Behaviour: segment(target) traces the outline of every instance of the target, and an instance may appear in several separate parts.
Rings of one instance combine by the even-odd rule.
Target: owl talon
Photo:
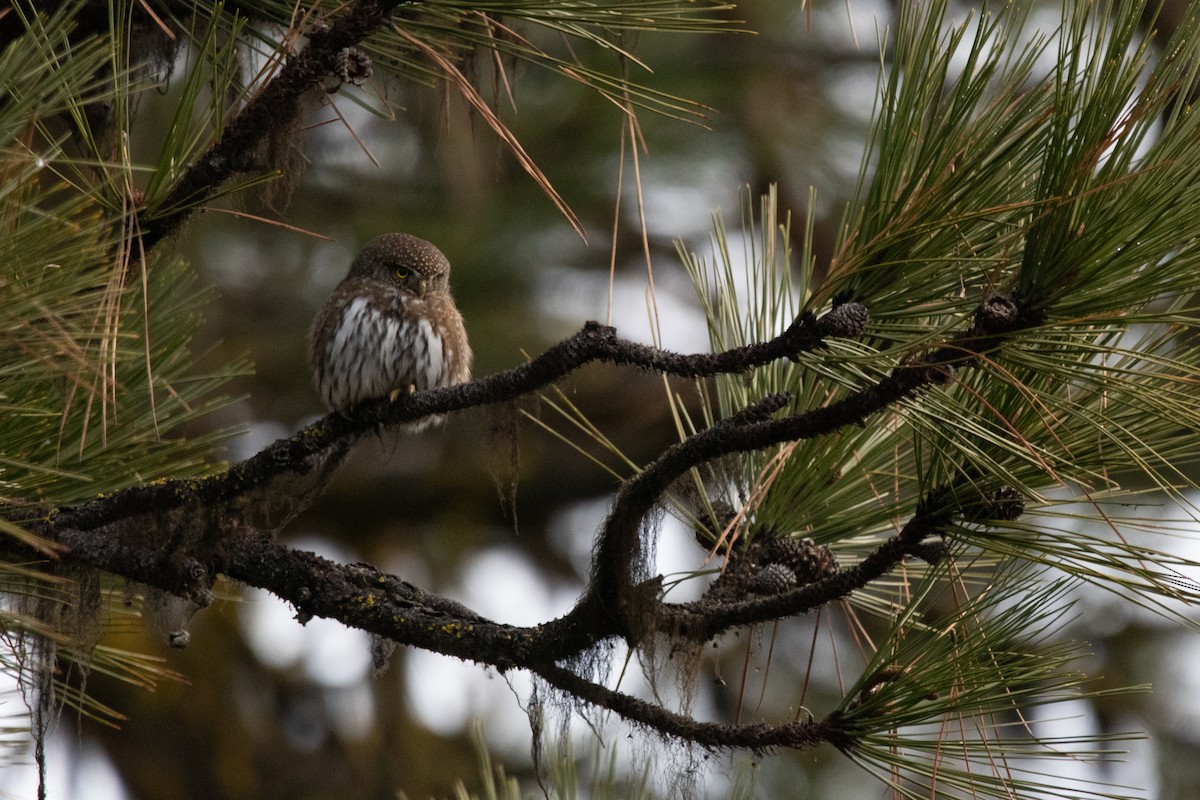
[[[413,394],[417,391],[417,387],[413,384],[409,384],[407,387],[394,389],[389,393],[389,401],[394,402],[400,397],[404,395],[409,395]]]

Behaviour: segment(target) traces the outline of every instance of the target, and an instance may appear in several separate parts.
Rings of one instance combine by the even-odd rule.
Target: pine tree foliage
[[[227,133],[227,125],[274,79],[305,33],[325,33],[338,18],[336,10],[307,12],[298,19],[295,3],[149,3],[74,1],[66,3],[17,2],[4,9],[0,61],[0,449],[0,531],[50,559],[62,558],[64,548],[28,530],[43,511],[168,478],[203,476],[219,468],[220,443],[234,431],[204,431],[193,424],[227,402],[217,392],[245,363],[228,363],[209,373],[195,368],[202,355],[190,346],[210,297],[187,263],[168,247],[157,246],[156,226],[226,197],[269,184],[294,165],[290,114],[270,121],[276,130],[264,143],[247,145],[229,180],[217,180],[199,192],[180,192],[194,167]],[[475,51],[494,51],[500,79],[513,58],[539,64],[587,84],[618,100],[694,117],[699,107],[558,57],[517,30],[521,22],[605,48],[627,61],[614,32],[650,27],[689,32],[723,24],[714,14],[728,7],[652,1],[603,12],[586,3],[530,2],[495,5],[427,4],[405,26],[388,26],[369,44],[367,57],[345,48],[346,67],[328,78],[326,89],[363,84],[372,63],[428,85],[471,72]],[[126,621],[140,606],[137,588],[101,582],[94,573],[0,559],[1,626],[11,647],[0,658],[5,671],[19,678],[37,740],[37,761],[44,771],[44,741],[64,704],[108,724],[122,717],[86,692],[87,673],[104,673],[146,688],[173,674],[154,659],[98,643],[104,628]],[[156,144],[137,139],[136,113],[148,92],[158,94],[156,108],[167,106],[168,126]],[[385,117],[395,117],[385,94],[350,93],[351,99]],[[471,82],[459,88],[478,98]]]
[[[223,403],[214,391],[242,366],[232,363],[209,375],[197,370],[191,343],[207,299],[183,260],[166,253],[147,254],[131,246],[137,223],[133,193],[135,167],[113,136],[143,85],[148,69],[96,37],[75,38],[70,22],[81,4],[67,3],[45,16],[19,4],[5,11],[19,18],[23,34],[5,43],[0,59],[0,345],[0,501],[5,505],[0,531],[54,558],[62,549],[31,534],[19,523],[40,507],[69,503],[168,476],[199,475],[212,470],[212,456],[226,432],[198,434],[187,427]],[[123,715],[90,697],[80,676],[94,671],[149,688],[173,674],[155,659],[97,643],[103,628],[130,615],[131,593],[111,590],[94,575],[6,560],[0,563],[0,585],[4,593],[0,622],[9,646],[3,657],[4,671],[20,678],[20,691],[31,710],[41,767],[45,736],[64,704],[108,725]]]
[[[871,311],[868,334],[756,370],[749,378],[718,377],[714,393],[699,385],[710,425],[775,392],[788,392],[798,409],[826,406],[917,363],[963,331],[1007,330],[1005,344],[985,353],[968,347],[933,358],[943,373],[935,385],[860,428],[786,444],[696,472],[695,483],[737,514],[721,517],[707,500],[686,515],[693,524],[717,522],[707,533],[719,553],[757,536],[802,536],[830,546],[844,565],[864,557],[911,518],[937,507],[952,512],[935,526],[941,545],[897,583],[880,582],[851,596],[857,609],[883,618],[887,631],[837,709],[855,729],[841,749],[907,797],[1110,796],[1113,786],[1062,783],[1035,765],[1040,758],[1103,759],[1112,739],[1049,741],[1029,719],[1038,706],[1091,695],[1086,677],[1074,670],[1082,651],[1062,633],[1070,587],[1085,581],[1182,620],[1198,598],[1195,563],[1138,543],[1146,530],[1190,527],[1200,406],[1196,401],[1195,294],[1200,287],[1197,251],[1197,121],[1188,100],[1200,65],[1195,10],[1168,43],[1143,34],[1140,4],[1067,3],[1058,31],[1028,31],[1019,8],[990,6],[964,23],[951,22],[945,4],[902,4],[857,196],[848,209],[837,253],[822,284],[813,286],[811,254],[801,253],[794,270],[773,196],[743,220],[745,252],[733,252],[723,221],[717,218],[711,259],[681,252],[706,316],[714,351],[762,340],[798,315],[858,301]],[[1151,488],[1171,498],[1177,512],[1149,519],[1140,503],[1156,504]]]
[[[1063,702],[1103,696],[1079,670],[1080,646],[1065,635],[1072,590],[1087,583],[1180,619],[1200,597],[1193,563],[1143,544],[1143,531],[1171,527],[1136,507],[1150,496],[1168,497],[1181,524],[1194,521],[1192,466],[1200,439],[1194,299],[1200,288],[1200,137],[1191,103],[1200,67],[1200,12],[1194,10],[1168,42],[1153,37],[1141,2],[1067,2],[1058,30],[1033,31],[1018,5],[993,6],[955,22],[946,2],[906,3],[884,45],[877,115],[833,259],[816,282],[810,217],[794,258],[789,219],[773,196],[746,204],[739,240],[717,218],[710,257],[679,249],[707,322],[713,355],[681,356],[630,343],[595,324],[527,365],[468,385],[329,417],[227,470],[215,463],[222,432],[196,435],[189,426],[224,402],[216,394],[241,363],[202,373],[191,345],[205,302],[186,263],[162,243],[191,212],[285,174],[303,104],[342,92],[385,117],[395,112],[369,79],[375,69],[461,93],[557,203],[562,201],[495,112],[513,59],[586,83],[619,106],[694,117],[701,108],[575,61],[554,43],[562,35],[625,66],[638,63],[625,38],[643,29],[685,32],[720,28],[724,5],[641,0],[604,5],[566,0],[352,4],[340,14],[264,0],[229,5],[165,3],[147,25],[144,3],[112,2],[97,29],[73,28],[84,1],[49,12],[14,3],[20,30],[0,50],[0,290],[0,526],[28,558],[0,563],[4,631],[13,632],[14,657],[1,666],[20,673],[40,746],[61,702],[112,719],[60,661],[148,685],[168,673],[150,660],[96,645],[100,625],[126,604],[96,578],[96,567],[203,606],[218,572],[277,592],[305,619],[321,613],[397,642],[536,675],[574,710],[589,703],[657,733],[708,748],[834,747],[905,797],[1119,797],[1122,788],[1060,778],[1044,762],[1110,759],[1123,735],[1045,737],[1037,719]],[[380,426],[517,398],[571,373],[593,359],[695,379],[698,415],[668,386],[682,441],[649,463],[636,466],[563,395],[547,398],[574,426],[557,434],[625,478],[599,537],[589,586],[570,615],[529,628],[506,627],[365,565],[337,566],[250,529],[248,506],[271,498],[276,478],[332,471],[353,441]],[[599,679],[619,638],[653,661],[664,638],[695,667],[701,645],[729,631],[810,612],[838,632],[808,658],[829,660],[842,682],[835,697],[792,696],[754,722],[709,722],[623,693]],[[721,563],[702,601],[672,604],[653,575],[654,512],[661,504],[685,518]],[[168,125],[151,164],[137,163],[129,136],[139,97],[180,64]],[[144,557],[146,532],[177,535],[168,559]],[[858,643],[858,660],[833,651],[838,635]]]
[[[462,96],[581,233],[577,219],[545,175],[506,126],[499,113],[504,105],[515,107],[511,73],[527,64],[591,88],[632,116],[638,108],[691,121],[703,121],[704,107],[649,87],[628,75],[650,71],[623,42],[642,31],[693,33],[736,29],[723,15],[732,7],[717,0],[682,3],[672,0],[644,0],[600,6],[576,0],[524,0],[481,3],[439,0],[416,4],[364,3],[359,6],[396,7],[389,23],[378,26],[369,41],[338,51],[334,73],[325,81],[331,95],[335,92],[384,119],[395,119],[401,112],[380,83],[367,84],[375,70],[452,95]],[[254,98],[280,71],[288,52],[305,37],[328,32],[339,17],[319,5],[304,10],[291,1],[253,0],[234,4],[172,4],[171,27],[192,31],[191,40],[204,43],[196,50],[215,65],[227,64],[236,43],[250,43],[260,68],[226,73],[221,84],[230,90],[230,108]],[[278,136],[268,150],[287,150],[297,110],[282,110],[272,122]],[[277,177],[269,168],[278,166],[286,174],[295,164],[281,162],[281,153],[271,152],[265,169],[242,185],[227,187],[229,192]],[[149,216],[179,213],[178,198],[173,195],[163,209],[148,203]],[[599,54],[599,58],[580,57],[579,52]]]

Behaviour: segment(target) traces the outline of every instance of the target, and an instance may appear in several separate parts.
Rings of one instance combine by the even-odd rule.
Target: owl
[[[309,335],[309,359],[317,391],[330,409],[345,412],[361,402],[462,383],[469,380],[472,355],[461,316],[449,289],[449,262],[440,250],[425,240],[403,233],[386,233],[369,241],[351,264],[349,271],[316,317]]]

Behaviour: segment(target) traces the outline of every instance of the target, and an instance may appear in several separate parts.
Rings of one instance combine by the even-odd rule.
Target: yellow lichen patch
[[[473,631],[473,625],[464,626],[457,623],[447,623],[440,627],[441,632],[448,635],[452,635],[460,639],[464,633],[469,633]]]

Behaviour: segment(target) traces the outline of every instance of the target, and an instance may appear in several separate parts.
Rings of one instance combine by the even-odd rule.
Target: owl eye
[[[402,268],[397,268],[394,272],[395,277],[400,280],[406,280],[410,275],[410,271],[406,269]]]

